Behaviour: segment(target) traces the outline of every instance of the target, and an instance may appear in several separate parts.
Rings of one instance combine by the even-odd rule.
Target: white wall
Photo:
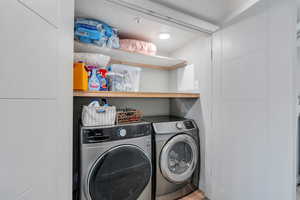
[[[210,76],[209,76],[211,68],[206,67],[211,65],[211,50],[210,45],[211,41],[209,36],[205,37],[206,36],[202,36],[194,40],[174,52],[169,56],[184,59],[188,61],[188,65],[187,67],[176,70],[170,72],[170,87],[169,85],[171,91],[190,92],[198,92],[209,91],[209,87],[207,87],[207,83],[209,83]]]
[[[71,142],[72,130],[71,126],[72,112],[72,83],[71,79],[72,73],[73,0],[48,0],[44,1],[34,0],[21,0],[17,1],[3,0],[0,3],[0,24],[1,28],[0,47],[1,62],[0,73],[0,114],[1,126],[0,155],[1,159],[0,182],[0,189],[1,199],[10,200],[51,200],[55,199],[62,200],[71,200]]]
[[[198,125],[200,130],[201,160],[200,182],[199,186],[204,192],[208,193],[209,191],[210,180],[208,175],[209,171],[206,160],[209,153],[209,146],[207,135],[209,135],[211,124],[211,83],[211,39],[208,35],[207,37],[200,37],[174,52],[170,56],[186,59],[190,65],[188,67],[176,70],[170,73],[170,91],[191,92],[200,92],[201,98],[198,100],[185,100],[181,99],[171,100],[171,114],[193,119],[195,120]]]
[[[296,83],[297,95],[300,95],[300,47],[297,47],[297,59],[296,74]]]
[[[215,200],[261,200],[295,200],[295,183],[296,173],[295,169],[296,133],[295,94],[293,77],[294,73],[296,12],[296,5],[294,0],[263,0],[238,19],[228,24],[220,31],[214,35],[213,50],[214,54],[213,71],[213,119],[212,146],[213,154],[209,160],[212,170],[212,190],[209,197]]]
[[[170,83],[169,78],[169,74],[170,72],[166,70],[160,70],[145,68],[141,68],[141,74],[140,87],[140,91],[145,92],[164,92],[169,91],[169,85]]]

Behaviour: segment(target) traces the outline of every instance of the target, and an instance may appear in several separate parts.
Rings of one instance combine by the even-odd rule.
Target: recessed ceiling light
[[[171,37],[169,33],[160,33],[159,35],[159,39],[164,40],[169,39]]]

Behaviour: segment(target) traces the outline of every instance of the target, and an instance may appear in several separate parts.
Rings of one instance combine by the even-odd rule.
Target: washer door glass
[[[123,145],[110,150],[98,159],[94,166],[93,166],[88,179],[88,186],[89,194],[92,200],[136,200],[141,194],[149,182],[151,175],[151,163],[150,159],[146,156],[144,152],[138,148],[134,146],[128,145]]]
[[[196,167],[198,159],[198,148],[196,143],[194,139],[190,136],[186,134],[182,134],[174,137],[166,143],[161,152],[160,161],[160,165],[163,176],[168,180],[175,183],[181,183],[187,181],[192,175]]]

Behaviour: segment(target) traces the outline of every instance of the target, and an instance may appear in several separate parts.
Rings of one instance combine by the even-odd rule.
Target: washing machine
[[[152,174],[151,149],[151,124],[146,122],[127,125],[120,125],[101,127],[81,127],[80,152],[80,194],[81,200],[151,200],[151,178]]]
[[[180,198],[189,194],[198,189],[200,168],[200,150],[199,131],[197,125],[193,120],[169,116],[157,116],[155,117],[147,117],[145,120],[152,123],[154,132],[153,137],[154,153],[155,157],[154,162],[155,167],[153,183],[155,199],[158,200],[172,200]]]

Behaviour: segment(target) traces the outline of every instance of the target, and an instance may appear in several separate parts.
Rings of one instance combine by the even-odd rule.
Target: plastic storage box
[[[140,87],[140,80],[141,68],[129,66],[127,65],[113,64],[111,67],[111,72],[107,75],[109,75],[109,81],[110,83],[109,88],[111,91],[115,91],[134,92],[138,92]]]
[[[87,64],[85,65],[90,65],[100,67],[106,66],[108,65],[110,61],[110,57],[105,55],[94,53],[74,53],[74,63],[76,63],[81,62]]]

